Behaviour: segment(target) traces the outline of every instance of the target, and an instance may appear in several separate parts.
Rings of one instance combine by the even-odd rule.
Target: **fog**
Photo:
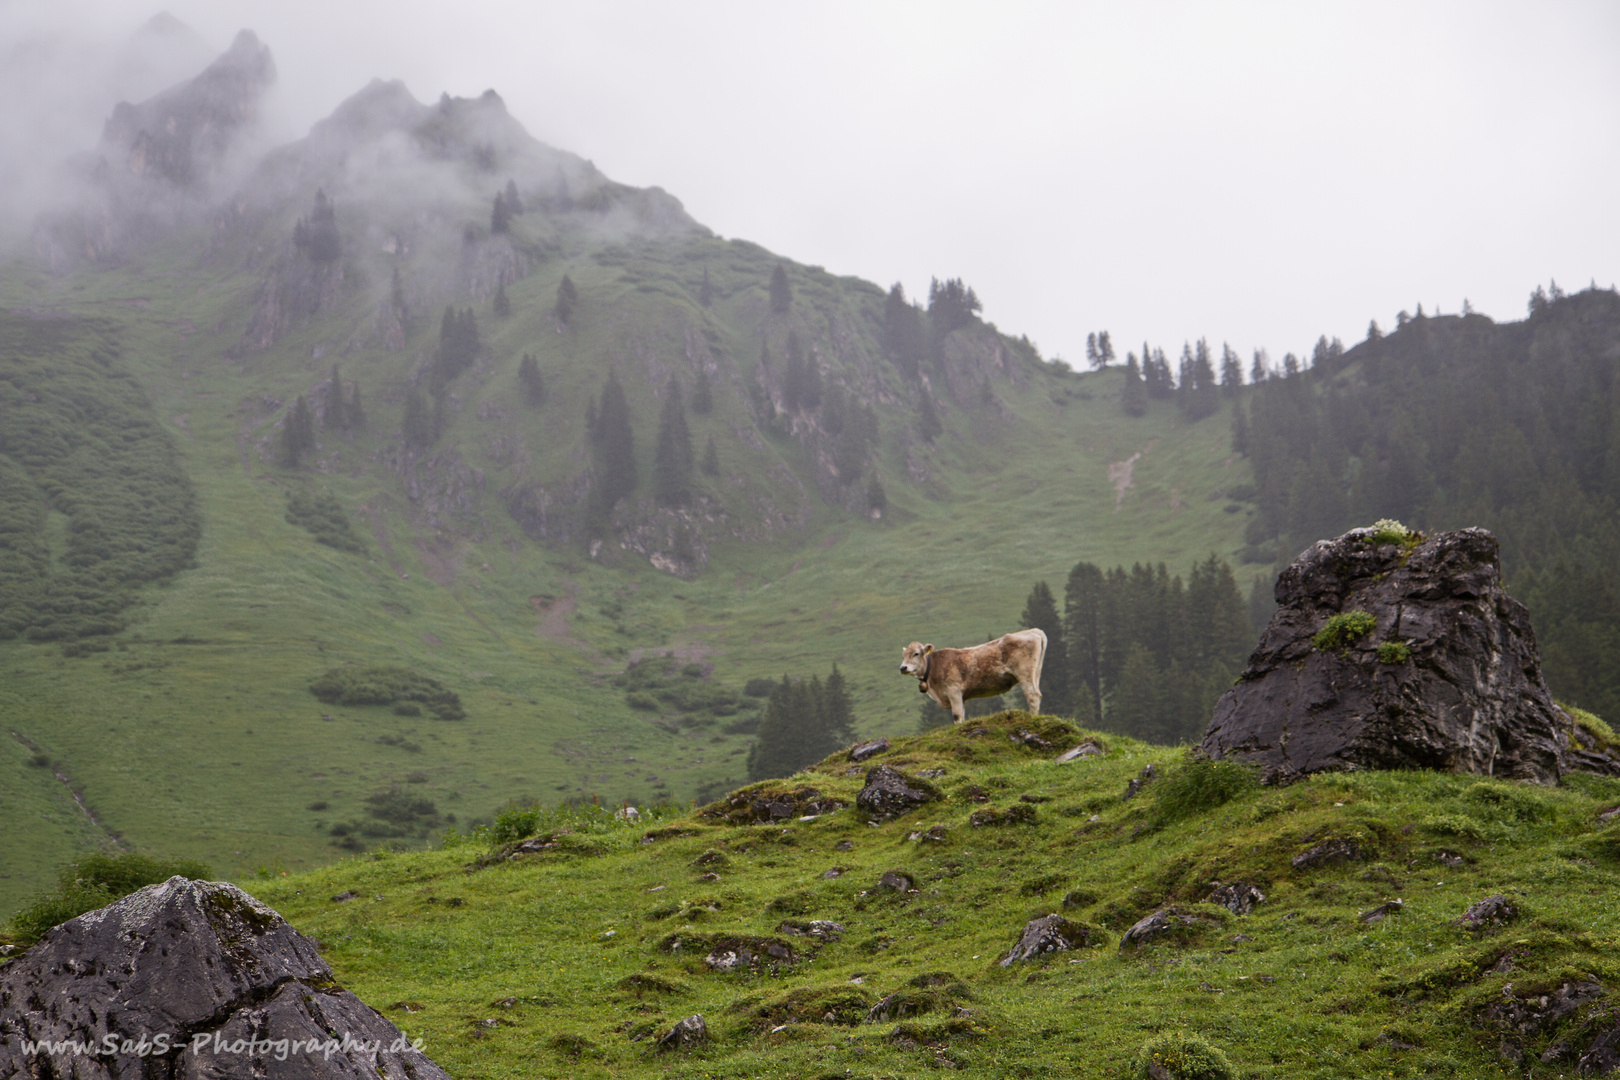
[[[375,76],[403,79],[419,101],[496,89],[529,132],[627,184],[663,186],[720,235],[750,239],[791,258],[925,295],[930,277],[962,277],[984,301],[986,318],[1083,367],[1086,333],[1107,328],[1122,351],[1148,339],[1174,356],[1187,339],[1305,353],[1320,333],[1357,343],[1372,318],[1389,328],[1398,310],[1456,313],[1464,302],[1498,319],[1522,318],[1529,291],[1553,278],[1568,290],[1620,280],[1620,207],[1611,190],[1620,165],[1620,13],[1614,4],[1073,5],[637,3],[566,4],[188,0],[168,4],[175,23],[139,30],[160,9],[111,0],[10,0],[0,11],[0,174],[15,216],[64,191],[51,163],[91,149],[117,100],[138,100],[198,70],[247,26],[272,49],[280,77],[264,121],[268,138],[294,139]]]

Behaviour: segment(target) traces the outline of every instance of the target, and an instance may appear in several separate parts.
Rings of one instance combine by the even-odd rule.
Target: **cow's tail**
[[[1033,675],[1034,686],[1039,687],[1044,664],[1044,659],[1048,643],[1048,638],[1044,631],[1038,628],[1033,628],[1038,637],[1038,646]]]

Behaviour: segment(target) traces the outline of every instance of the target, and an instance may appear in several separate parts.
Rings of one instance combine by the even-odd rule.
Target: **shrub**
[[[335,549],[358,554],[365,553],[365,545],[352,529],[350,517],[336,498],[329,493],[300,491],[290,497],[285,519],[288,523],[301,526],[313,536],[317,542]]]
[[[1407,528],[1395,519],[1380,519],[1374,523],[1372,539],[1376,544],[1393,543],[1409,547],[1422,540],[1422,534]]]
[[[437,681],[405,668],[379,667],[345,667],[331,669],[309,685],[310,692],[323,702],[350,705],[390,705],[403,701],[420,703],[442,720],[462,720],[465,716],[458,695],[446,689]]]
[[[13,932],[24,944],[31,944],[56,925],[130,894],[145,886],[160,883],[176,875],[197,880],[212,878],[212,870],[207,864],[188,859],[159,859],[135,853],[93,853],[58,870],[57,892],[37,896],[12,919]]]
[[[1181,764],[1168,770],[1166,775],[1152,785],[1156,823],[1160,826],[1214,809],[1258,787],[1258,776],[1253,766],[1235,761],[1215,760],[1196,754],[1189,754]]]
[[[1389,664],[1400,664],[1409,661],[1411,655],[1409,646],[1400,642],[1383,642],[1377,646],[1377,656],[1380,663]]]
[[[1147,1080],[1151,1077],[1170,1077],[1176,1080],[1235,1080],[1238,1074],[1230,1061],[1222,1051],[1200,1035],[1177,1031],[1164,1031],[1147,1040],[1138,1051],[1130,1074],[1133,1080]]]
[[[1344,645],[1373,631],[1376,626],[1376,618],[1369,613],[1358,609],[1333,615],[1311,639],[1315,648],[1323,651]]]
[[[1424,817],[1419,824],[1425,831],[1436,834],[1474,840],[1484,839],[1484,831],[1473,818],[1454,814],[1431,814]]]
[[[381,824],[368,823],[360,830],[369,836],[400,836],[424,832],[440,824],[440,816],[436,806],[432,800],[402,792],[397,784],[384,791],[379,791],[367,797],[367,814]]]
[[[1489,808],[1492,819],[1524,824],[1557,820],[1556,806],[1540,792],[1531,788],[1491,781],[1481,781],[1470,785],[1463,793],[1470,802]]]
[[[774,680],[767,678],[750,678],[744,685],[743,694],[749,697],[762,698],[769,697],[776,684]]]

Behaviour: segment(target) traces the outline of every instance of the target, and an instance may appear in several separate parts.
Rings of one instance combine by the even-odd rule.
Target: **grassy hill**
[[[124,403],[179,472],[128,505],[94,495],[110,474],[162,478],[115,440],[47,483],[14,455],[30,525],[7,550],[61,569],[90,510],[152,524],[166,492],[193,508],[192,555],[113,588],[105,574],[85,594],[124,623],[48,637],[29,624],[0,646],[8,779],[0,787],[0,911],[48,883],[52,866],[89,844],[203,859],[231,876],[262,866],[311,867],[362,845],[421,843],[432,830],[487,817],[512,798],[686,801],[743,781],[750,698],[734,713],[636,709],[615,681],[632,661],[671,653],[722,699],[752,679],[841,668],[850,681],[862,734],[909,732],[916,722],[916,690],[893,672],[895,650],[911,638],[965,644],[1011,628],[1035,579],[1058,582],[1074,562],[1164,561],[1183,574],[1196,559],[1239,552],[1247,510],[1222,495],[1250,478],[1230,450],[1225,412],[1188,424],[1165,402],[1138,419],[1120,413],[1120,371],[1074,374],[977,320],[936,338],[917,378],[903,373],[882,346],[884,291],[708,234],[663,193],[616,186],[580,160],[533,142],[493,99],[417,107],[380,83],[270,162],[238,197],[86,257],[41,243],[0,267],[0,321],[11,346],[0,359],[5,428],[25,413],[71,428],[83,402],[40,376],[93,336],[102,378],[134,389]],[[714,438],[720,474],[698,475],[692,504],[665,508],[652,497],[656,422],[672,375],[690,397],[700,373],[713,382],[713,411],[687,416],[696,452]],[[611,368],[626,390],[641,484],[602,524],[589,518],[595,474],[584,424]],[[309,686],[330,670],[404,669],[458,696],[464,719],[316,699]],[[409,447],[400,435],[409,394],[429,389],[444,306],[473,309],[483,348],[442,393],[444,429],[430,447]],[[335,363],[345,388],[361,391],[367,425],[351,433],[316,425],[318,447],[293,468],[281,462],[282,433],[299,395],[321,416]],[[323,545],[288,506],[335,499],[360,550]],[[293,237],[316,216],[315,190],[330,194],[341,257],[319,263]],[[823,404],[789,406],[783,395],[790,336],[821,375]],[[828,401],[871,408],[877,433],[849,465]],[[491,235],[490,198],[511,177],[528,209]],[[531,409],[516,375],[523,355],[536,356],[548,400]],[[770,277],[782,265],[792,290],[788,311],[771,310]],[[565,274],[580,296],[566,323],[554,307]],[[887,496],[880,518],[866,512],[874,478]],[[384,154],[407,135],[416,149],[396,162]],[[943,428],[929,439],[922,417],[931,406]],[[501,288],[513,313],[491,310]]]
[[[840,754],[790,779],[762,784],[696,812],[665,813],[631,824],[591,811],[502,817],[502,837],[538,836],[523,853],[485,833],[430,852],[371,855],[246,885],[320,942],[340,981],[413,1036],[454,1076],[896,1076],[951,1066],[970,1076],[1122,1075],[1148,1041],[1167,1034],[1202,1037],[1247,1077],[1569,1075],[1593,1038],[1615,1024],[1604,1003],[1617,985],[1612,903],[1620,868],[1619,782],[1574,775],[1557,790],[1426,772],[1322,775],[1284,789],[1259,788],[1230,766],[1192,765],[1178,752],[1014,712],[900,741],[880,759],[935,789],[940,799],[874,827],[852,805],[866,768]],[[1076,948],[1000,967],[1026,921],[1055,912],[1077,924]],[[744,825],[750,800],[807,800],[807,787],[844,805],[822,814]],[[703,1015],[713,1040],[706,1049],[659,1054],[654,1041],[691,1013]],[[1194,920],[1142,946],[1119,947],[1126,928],[1164,907]],[[1207,901],[1217,883],[1252,883],[1265,897],[1242,917]],[[1515,913],[1501,924],[1468,929],[1458,919],[1472,903],[1502,893]],[[743,947],[762,957],[753,967],[718,972],[704,957]],[[1346,858],[1310,866],[1298,857],[1338,840]],[[1089,738],[1105,752],[1062,764],[1055,755]],[[1149,764],[1156,774],[1133,799],[1121,796]],[[838,923],[823,940],[806,934],[813,919]],[[891,870],[910,877],[909,889],[879,887]],[[791,950],[791,961],[765,953],[772,941]],[[1371,917],[1398,897],[1399,910]]]

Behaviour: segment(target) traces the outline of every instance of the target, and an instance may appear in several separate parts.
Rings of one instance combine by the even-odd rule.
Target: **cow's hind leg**
[[[965,713],[962,695],[960,690],[950,691],[948,698],[948,706],[952,712],[954,724],[962,724],[965,720]]]
[[[1032,680],[1027,680],[1020,683],[1020,688],[1025,699],[1028,711],[1033,714],[1039,714],[1043,695],[1038,686],[1038,681]]]

